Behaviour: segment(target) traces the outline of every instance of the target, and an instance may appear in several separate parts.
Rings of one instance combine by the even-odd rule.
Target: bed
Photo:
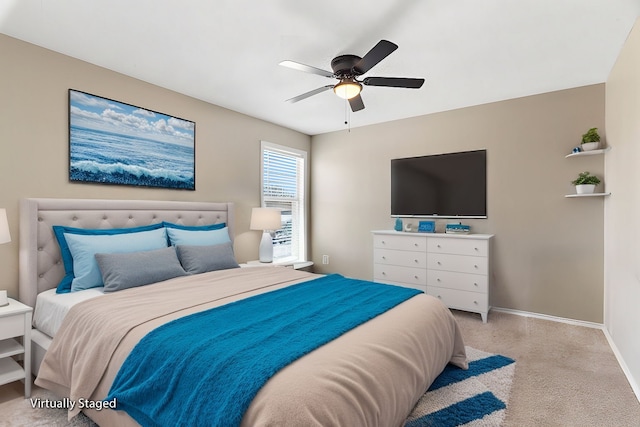
[[[55,288],[66,274],[59,247],[52,229],[54,225],[91,229],[114,229],[145,226],[165,221],[192,227],[225,222],[232,240],[235,232],[233,203],[71,199],[24,199],[21,203],[20,239],[20,301],[35,308],[32,363],[37,383],[62,397],[97,402],[108,397],[122,377],[119,373],[147,339],[167,325],[221,311],[219,307],[237,306],[236,301],[265,298],[305,286],[315,286],[321,280],[342,280],[331,275],[325,277],[284,267],[259,267],[226,269],[185,276],[107,294],[96,288],[68,294],[72,300],[56,305]],[[411,296],[312,350],[303,353],[266,380],[253,396],[239,423],[246,426],[305,425],[401,425],[429,385],[449,362],[466,368],[464,346],[457,324],[448,309],[435,298],[421,294]],[[94,407],[84,407],[83,412],[101,426],[139,425],[126,411]],[[188,363],[199,358],[189,356],[183,365],[190,375],[202,376],[213,363]],[[198,408],[216,405],[215,399],[195,395],[190,397]],[[69,416],[74,416],[78,410],[77,405]],[[47,310],[47,304],[57,307]],[[195,417],[207,425],[207,420]]]

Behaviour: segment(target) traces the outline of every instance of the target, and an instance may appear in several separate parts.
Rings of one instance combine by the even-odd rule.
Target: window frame
[[[308,152],[304,150],[269,142],[265,140],[261,141],[260,158],[260,203],[261,207],[266,207],[264,187],[264,161],[265,151],[270,151],[297,158],[302,160],[302,183],[298,188],[298,198],[299,210],[301,210],[300,218],[301,224],[298,237],[299,241],[298,246],[298,255],[285,258],[274,258],[272,262],[298,262],[307,261],[308,235],[309,224],[308,220],[309,188],[309,171]],[[300,191],[302,195],[300,198]]]

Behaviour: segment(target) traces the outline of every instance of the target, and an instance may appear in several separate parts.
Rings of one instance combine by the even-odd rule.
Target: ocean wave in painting
[[[187,146],[159,141],[142,137],[71,126],[71,148],[70,177],[71,181],[79,181],[183,189],[194,189],[194,148]]]
[[[70,180],[116,184],[160,187],[182,189],[190,189],[194,187],[193,179],[193,175],[189,178],[164,169],[152,170],[143,167],[120,164],[102,164],[91,161],[82,161],[72,164],[70,171]]]

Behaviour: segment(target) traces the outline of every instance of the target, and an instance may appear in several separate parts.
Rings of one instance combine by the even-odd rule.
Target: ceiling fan
[[[357,80],[359,76],[363,75],[398,48],[396,44],[386,40],[381,40],[363,57],[348,54],[335,57],[331,62],[332,72],[296,62],[288,60],[280,62],[279,65],[301,71],[339,80],[337,84],[326,85],[287,100],[287,102],[297,102],[325,91],[331,88],[340,97],[348,100],[353,112],[359,111],[365,108],[360,93],[363,86],[377,86],[418,89],[422,86],[425,80],[421,78],[375,77],[367,77],[362,80]]]

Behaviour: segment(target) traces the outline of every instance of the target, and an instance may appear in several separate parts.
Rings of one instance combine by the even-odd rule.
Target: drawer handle
[[[476,286],[477,288],[478,284],[474,282],[474,286]]]
[[[476,301],[474,301],[474,304],[478,305],[478,302]]]
[[[415,277],[413,278],[418,279],[418,276],[416,275],[413,276]]]
[[[477,270],[478,266],[479,265],[474,265],[474,269],[475,267]]]
[[[413,244],[415,245],[413,246],[418,247],[418,244],[416,243]]]
[[[416,263],[420,262],[416,259],[414,259],[414,262]]]
[[[442,299],[441,295],[438,295],[437,297],[438,299]]]
[[[439,244],[437,244],[437,248],[441,248],[441,245]]]
[[[386,241],[382,240],[381,242],[382,244],[386,244]]]
[[[382,256],[382,259],[385,260],[386,260],[386,256]]]
[[[386,271],[385,273],[383,270],[382,275],[386,276]]]
[[[438,281],[436,282],[441,282],[441,279],[439,278],[435,279]]]
[[[438,263],[436,264],[441,265],[441,262],[439,261],[436,262]]]

